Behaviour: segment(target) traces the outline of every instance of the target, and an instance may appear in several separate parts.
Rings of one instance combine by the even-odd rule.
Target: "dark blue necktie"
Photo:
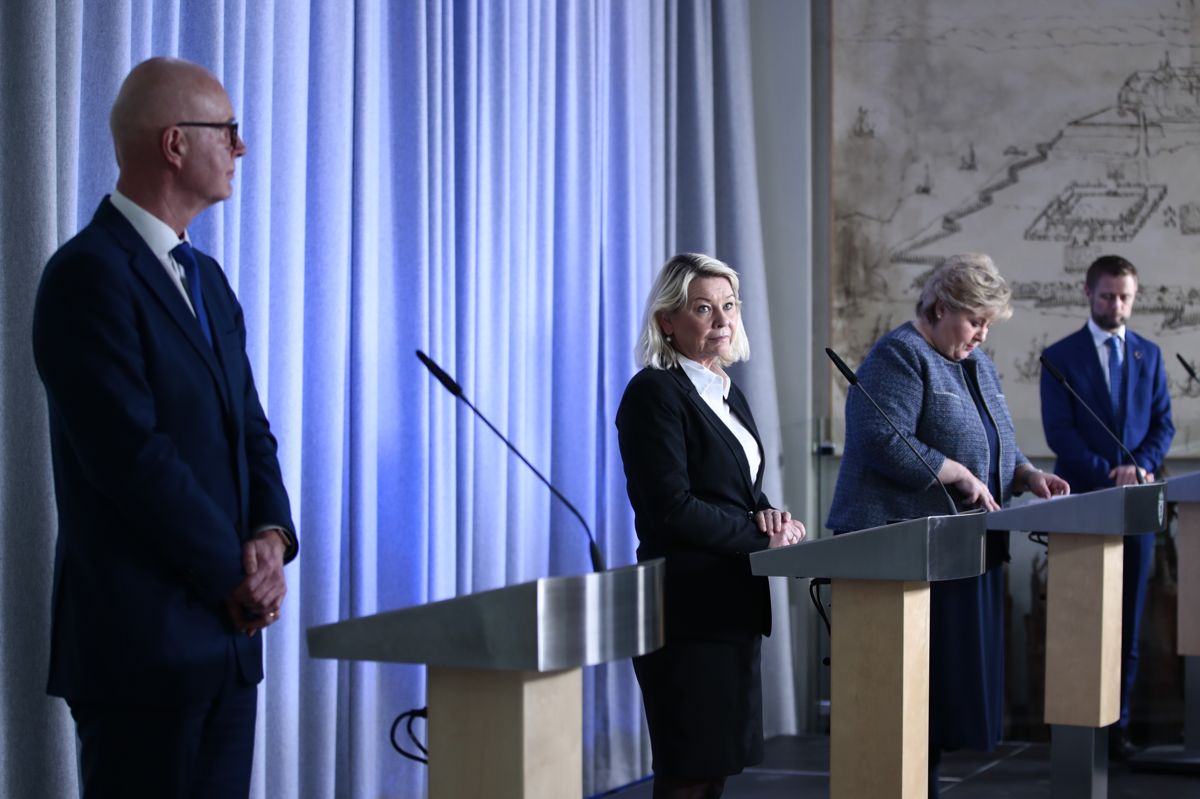
[[[1122,366],[1123,354],[1120,337],[1113,335],[1107,340],[1109,381],[1110,398],[1117,427],[1116,432],[1118,436],[1123,436],[1124,375]],[[1121,461],[1120,455],[1117,462]]]
[[[171,254],[184,269],[185,283],[195,314],[205,338],[211,347],[213,343],[210,326],[204,303],[200,280],[199,269],[193,250],[188,242],[182,242],[172,250]]]

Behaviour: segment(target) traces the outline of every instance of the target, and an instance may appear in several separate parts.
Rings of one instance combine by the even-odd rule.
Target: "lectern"
[[[1052,726],[1051,751],[1051,794],[1057,799],[1103,799],[1107,794],[1107,735],[1096,731],[1119,720],[1120,695],[1123,551],[1122,536],[1159,530],[1165,525],[1165,485],[1160,482],[1146,485],[1117,487],[1033,502],[987,514],[987,529],[1046,532],[1049,540],[1048,565],[1044,720]]]
[[[504,798],[566,799],[582,796],[582,667],[642,655],[663,646],[663,559],[579,576],[553,577],[308,629],[307,638],[311,657],[428,664],[427,686],[430,799]]]
[[[1178,503],[1178,527],[1176,541],[1178,563],[1177,644],[1178,654],[1183,657],[1185,668],[1184,741],[1182,745],[1151,747],[1135,756],[1130,763],[1137,769],[1200,774],[1200,614],[1194,611],[1200,607],[1200,471],[1167,478],[1166,501]]]
[[[833,590],[830,795],[832,799],[925,799],[928,794],[929,582],[981,575],[985,566],[985,515],[979,513],[916,519],[751,554],[751,570],[758,575],[831,578]]]

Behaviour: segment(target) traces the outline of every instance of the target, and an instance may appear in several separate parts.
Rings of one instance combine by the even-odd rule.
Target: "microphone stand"
[[[945,497],[952,515],[959,515],[956,504],[945,486],[938,478],[937,473],[913,445],[907,436],[902,433],[894,422],[860,383],[854,371],[830,348],[826,347],[825,351],[834,364],[848,382],[852,388],[857,387],[870,402],[898,436],[921,462],[933,477],[934,482],[938,485]]]
[[[1128,456],[1135,469],[1135,476],[1139,485],[1146,484],[1141,469],[1133,455],[1128,449],[1120,438],[1081,397],[1071,386],[1063,373],[1058,370],[1043,354],[1039,357],[1042,365],[1055,380],[1064,386],[1067,390],[1092,417],[1098,422],[1101,427],[1117,444],[1124,454]]]
[[[598,573],[605,570],[604,559],[589,526],[575,506],[557,489],[549,481],[515,446],[509,439],[505,436],[465,397],[461,386],[422,351],[416,350],[417,357],[449,392],[465,404],[499,439],[505,443],[510,451],[519,458],[559,500],[570,510],[583,526],[589,541],[591,562],[594,571]]]
[[[1181,354],[1176,353],[1178,359],[1189,375],[1189,380],[1200,382],[1200,377],[1198,377],[1195,369]]]

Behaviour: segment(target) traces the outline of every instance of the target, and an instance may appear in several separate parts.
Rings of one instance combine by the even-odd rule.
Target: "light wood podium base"
[[[428,667],[429,799],[568,799],[582,796],[582,672],[580,668],[547,673]]]
[[[1049,534],[1045,685],[1045,720],[1047,724],[1099,728],[1115,723],[1119,718],[1122,600],[1123,542],[1120,536]]]
[[[832,599],[836,620],[832,627],[831,668],[831,799],[926,799],[928,775],[929,584],[924,582],[900,582],[833,580]]]
[[[1045,722],[1051,725],[1051,791],[1055,799],[1105,799],[1107,795],[1107,730],[1101,729],[1117,721],[1120,713],[1120,688],[1123,574],[1123,537],[1079,534],[1049,534],[1045,685]]]
[[[1182,656],[1200,656],[1200,614],[1194,611],[1200,607],[1200,503],[1184,502],[1178,504],[1178,529],[1176,539],[1178,566],[1178,654]]]

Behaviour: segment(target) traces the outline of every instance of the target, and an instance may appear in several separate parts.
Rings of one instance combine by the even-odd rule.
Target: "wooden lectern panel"
[[[834,580],[832,592],[833,611],[831,665],[831,799],[926,799],[928,792],[929,583],[921,582],[898,582]]]
[[[1194,611],[1200,607],[1200,503],[1185,502],[1178,505],[1178,533],[1176,539],[1178,562],[1178,654],[1186,656],[1200,656],[1200,614]]]
[[[1102,727],[1117,722],[1119,715],[1122,608],[1123,541],[1120,536],[1049,534],[1045,693],[1045,723],[1086,727]]]
[[[582,796],[582,669],[551,672],[509,671],[429,667],[427,688],[429,757],[429,798],[436,799],[557,799]]]

